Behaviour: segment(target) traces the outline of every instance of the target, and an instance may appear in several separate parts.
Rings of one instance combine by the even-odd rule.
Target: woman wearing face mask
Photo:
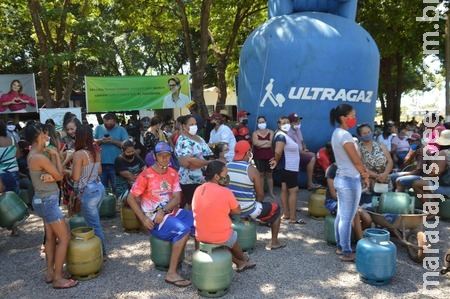
[[[337,192],[338,199],[338,208],[335,223],[335,232],[337,244],[336,252],[342,261],[354,261],[356,256],[351,247],[351,225],[359,204],[362,189],[361,184],[361,179],[364,180],[363,185],[369,185],[369,175],[356,149],[352,135],[348,131],[349,128],[353,128],[356,124],[356,113],[352,106],[346,104],[342,104],[330,110],[330,124],[334,127],[337,122],[338,127],[334,130],[331,141],[334,154],[338,169],[334,181],[334,185]]]
[[[131,140],[125,140],[122,144],[122,154],[118,156],[115,160],[116,182],[116,192],[118,200],[126,203],[126,198],[131,187],[140,173],[147,168],[144,161],[136,154],[134,146],[134,142]]]
[[[272,149],[272,143],[274,135],[273,131],[267,128],[267,125],[265,116],[258,116],[257,123],[258,129],[254,131],[252,135],[253,151],[255,164],[260,174],[263,183],[266,178],[269,195],[273,198],[277,197],[274,195],[273,188],[272,169],[270,168],[269,161],[274,157],[274,153]]]
[[[393,137],[391,145],[392,145],[392,150],[394,161],[399,168],[404,162],[404,160],[409,151],[410,147],[407,138],[406,128],[401,127],[398,135]]]
[[[253,268],[257,265],[249,262],[249,256],[243,252],[237,241],[237,233],[232,228],[231,224],[230,213],[239,215],[241,212],[240,205],[231,191],[226,186],[229,181],[226,164],[216,160],[209,163],[204,172],[206,183],[199,187],[194,193],[192,204],[194,219],[194,225],[196,228],[195,236],[197,241],[213,244],[219,244],[225,246],[231,252],[233,261],[237,267],[237,273],[251,268]]]
[[[298,184],[297,179],[300,162],[299,148],[297,143],[292,139],[287,134],[291,126],[288,117],[284,116],[279,119],[278,124],[279,129],[274,136],[274,145],[275,143],[274,157],[270,161],[270,168],[276,170],[279,174],[281,178],[281,193],[280,197],[283,210],[283,214],[282,219],[289,220],[289,223],[294,224],[305,224],[304,219],[297,219]]]
[[[369,174],[370,182],[369,191],[373,194],[375,183],[388,184],[388,190],[392,190],[392,182],[389,176],[393,168],[393,162],[389,152],[385,146],[377,141],[373,140],[373,135],[372,130],[369,124],[365,123],[358,125],[357,132],[361,141],[359,144],[359,148],[364,165]]]
[[[60,158],[58,152],[53,148],[45,148],[45,144],[50,138],[44,133],[42,125],[32,121],[27,124],[24,130],[24,134],[27,141],[31,144],[31,148],[27,158],[29,166],[30,175],[35,191],[32,203],[35,213],[43,219],[46,235],[46,273],[45,282],[53,284],[53,288],[69,288],[77,285],[78,281],[70,279],[69,276],[65,275],[62,271],[66,256],[68,246],[70,241],[70,237],[64,217],[58,205],[59,201],[59,192],[58,187],[55,181],[61,180],[63,176],[63,170]],[[51,177],[53,180],[45,180],[44,177]],[[48,157],[44,156],[44,152],[47,153]]]
[[[409,137],[407,139],[410,145],[410,150],[405,160],[406,165],[413,165],[414,170],[408,171],[403,171],[390,174],[391,179],[393,184],[393,189],[399,192],[403,192],[411,188],[414,181],[422,178],[424,162],[423,155],[423,151],[424,147],[421,141],[420,134],[414,133]]]
[[[219,161],[223,162],[224,164],[228,163],[227,159],[225,158],[225,154],[227,154],[229,152],[229,148],[227,143],[225,142],[220,142],[216,144],[213,150],[214,158]]]
[[[192,198],[195,190],[198,186],[204,183],[205,181],[201,168],[206,166],[209,162],[204,158],[207,156],[211,156],[212,152],[204,139],[197,135],[197,123],[195,119],[192,115],[186,115],[179,119],[181,127],[180,135],[177,141],[175,151],[180,167],[178,171],[183,196],[182,205],[187,209],[191,209]]]

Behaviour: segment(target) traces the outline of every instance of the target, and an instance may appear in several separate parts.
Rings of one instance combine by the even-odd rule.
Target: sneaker
[[[342,255],[343,253],[342,249],[341,248],[337,248],[335,251],[337,255]]]
[[[342,254],[340,257],[341,261],[347,262],[351,262],[355,261],[356,257],[356,254],[354,253],[350,253],[352,254]]]

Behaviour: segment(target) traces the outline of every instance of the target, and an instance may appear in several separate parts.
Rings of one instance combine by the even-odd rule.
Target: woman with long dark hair
[[[11,82],[10,88],[9,92],[1,95],[0,100],[0,112],[4,112],[8,109],[11,111],[21,111],[26,112],[26,104],[35,107],[36,105],[36,100],[33,98],[23,93],[23,87],[20,81],[16,79]]]
[[[88,226],[94,228],[95,234],[102,240],[103,255],[104,259],[107,257],[104,237],[100,222],[99,209],[105,193],[104,187],[100,181],[99,175],[101,172],[101,167],[100,160],[101,156],[100,152],[94,145],[93,133],[92,128],[88,125],[81,125],[76,129],[75,147],[75,151],[73,162],[72,176],[74,183],[74,189],[81,201],[81,212]]]
[[[49,141],[49,137],[44,133],[43,125],[33,122],[29,122],[24,130],[24,134],[27,141],[32,145],[28,157],[28,162],[31,180],[35,190],[35,194],[33,198],[32,203],[35,213],[43,219],[46,233],[45,251],[46,257],[46,283],[52,283],[54,288],[69,288],[77,285],[78,281],[65,277],[62,270],[70,240],[70,236],[67,227],[64,216],[59,207],[59,191],[56,181],[62,180],[63,174],[63,170],[60,158],[58,152],[53,148],[45,148],[46,143]]]
[[[335,223],[335,231],[337,246],[336,252],[340,257],[342,261],[354,261],[356,256],[352,251],[350,239],[351,237],[351,225],[359,204],[362,189],[361,184],[361,177],[367,187],[369,184],[369,174],[364,165],[356,149],[356,145],[352,136],[348,131],[349,128],[353,128],[356,124],[356,113],[352,106],[346,104],[342,104],[330,110],[330,122],[333,127],[338,123],[338,128],[335,129],[332,136],[332,146],[338,168],[334,181],[335,188],[337,192],[338,199],[338,208]]]

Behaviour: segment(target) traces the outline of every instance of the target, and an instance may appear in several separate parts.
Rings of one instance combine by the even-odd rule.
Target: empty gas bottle
[[[100,238],[95,236],[93,228],[87,227],[80,227],[72,230],[71,233],[71,240],[67,251],[66,260],[66,269],[73,277],[79,280],[88,280],[97,277],[100,273],[103,263],[102,244]]]
[[[99,211],[100,218],[111,218],[115,217],[116,209],[117,198],[116,197],[109,188],[105,188],[105,194],[102,201]]]
[[[360,279],[364,282],[373,285],[384,285],[390,282],[395,273],[396,267],[396,247],[390,240],[390,234],[387,230],[381,229],[372,228],[364,230],[365,237],[357,243],[356,256],[356,269],[360,276]]]
[[[239,216],[232,216],[232,228],[237,232],[238,236],[237,241],[242,250],[249,253],[252,253],[257,240],[256,226],[256,222],[250,217],[246,217],[242,218]]]
[[[26,220],[29,216],[28,211],[28,207],[16,193],[9,191],[0,195],[0,227],[10,229],[19,225]]]
[[[209,244],[200,242],[199,249],[194,252],[192,260],[192,283],[198,290],[200,295],[206,297],[219,297],[225,295],[228,291],[232,281],[232,257],[230,252],[219,245]]]
[[[121,209],[121,223],[125,230],[130,231],[139,231],[140,229],[140,223],[138,220],[136,215],[132,209],[128,206],[123,205]]]
[[[309,198],[308,211],[310,215],[311,218],[318,220],[324,220],[324,216],[325,217],[330,213],[328,209],[325,208],[325,203],[326,189],[324,188],[320,188],[318,189],[317,189],[311,194]]]
[[[150,255],[152,261],[155,265],[156,269],[163,271],[167,271],[169,267],[172,250],[172,242],[163,240],[150,234],[151,255]],[[178,263],[180,266],[184,258],[184,249],[180,257]]]
[[[69,218],[69,230],[71,231],[76,228],[83,227],[88,227],[84,218],[80,213],[79,213]]]

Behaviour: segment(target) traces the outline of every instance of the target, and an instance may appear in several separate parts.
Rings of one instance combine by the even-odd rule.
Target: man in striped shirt
[[[233,193],[240,205],[241,209],[240,217],[251,217],[271,226],[272,238],[272,242],[265,247],[270,250],[280,249],[286,246],[278,241],[278,233],[281,221],[280,214],[280,208],[278,204],[273,202],[264,202],[264,194],[263,185],[258,170],[251,163],[253,156],[250,145],[247,141],[243,140],[236,143],[234,151],[235,153],[233,161],[227,164],[228,172],[230,179],[228,187]]]

